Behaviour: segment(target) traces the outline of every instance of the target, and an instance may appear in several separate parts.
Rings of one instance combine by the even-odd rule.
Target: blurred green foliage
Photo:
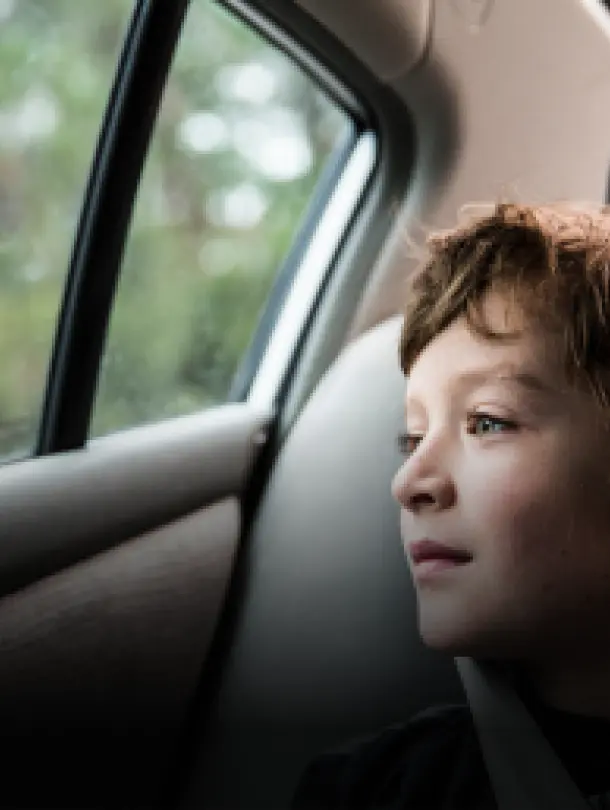
[[[277,272],[297,230],[322,169],[344,136],[348,121],[289,59],[211,0],[192,0],[167,86],[141,184],[110,327],[92,429],[95,435],[222,403],[251,338]],[[98,4],[58,0],[0,0],[0,445],[0,454],[30,451],[36,434],[52,344],[76,223],[99,127],[133,4],[131,0],[106,0]]]

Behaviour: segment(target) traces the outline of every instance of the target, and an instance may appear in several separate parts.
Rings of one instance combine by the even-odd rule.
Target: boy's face
[[[392,485],[393,494],[400,504],[402,535],[417,593],[420,631],[427,645],[461,655],[546,661],[586,651],[592,652],[610,641],[608,610],[610,606],[610,442],[592,394],[569,385],[557,349],[529,324],[498,294],[485,301],[486,319],[495,330],[525,326],[518,338],[495,342],[474,335],[460,319],[429,344],[413,366],[407,385],[406,418],[409,452]],[[468,561],[452,562],[436,549],[416,544],[426,539],[458,550]]]

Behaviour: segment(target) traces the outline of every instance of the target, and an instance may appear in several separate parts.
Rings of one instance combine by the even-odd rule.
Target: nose
[[[413,513],[420,513],[424,511],[440,511],[448,509],[455,503],[457,492],[454,480],[450,473],[447,454],[439,442],[430,441],[426,437],[418,448],[404,463],[396,474],[392,483],[392,493],[394,497],[403,508]]]

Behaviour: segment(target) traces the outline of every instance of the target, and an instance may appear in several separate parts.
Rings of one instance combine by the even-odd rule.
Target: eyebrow
[[[485,369],[467,371],[453,377],[450,384],[452,388],[470,390],[481,386],[489,382],[495,381],[516,383],[523,388],[537,395],[552,393],[553,389],[536,375],[530,372],[515,369],[512,365],[502,364]],[[407,395],[405,406],[408,410],[410,405],[421,405],[418,399]]]

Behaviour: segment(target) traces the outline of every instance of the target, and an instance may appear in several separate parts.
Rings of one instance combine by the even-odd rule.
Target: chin
[[[422,641],[427,648],[455,657],[463,657],[507,663],[515,663],[528,658],[526,647],[522,633],[500,632],[496,626],[486,626],[481,623],[475,625],[472,621],[459,623],[454,615],[450,621],[446,616],[444,622],[440,618],[420,620],[419,630]]]
[[[489,658],[504,657],[501,653],[491,634],[470,619],[460,621],[459,616],[428,615],[423,611],[419,619],[419,631],[422,641],[428,648],[457,657]]]
[[[424,645],[430,649],[448,654],[454,657],[459,656],[467,656],[472,657],[474,652],[474,646],[469,639],[448,633],[444,633],[425,630],[420,630],[420,635]]]

